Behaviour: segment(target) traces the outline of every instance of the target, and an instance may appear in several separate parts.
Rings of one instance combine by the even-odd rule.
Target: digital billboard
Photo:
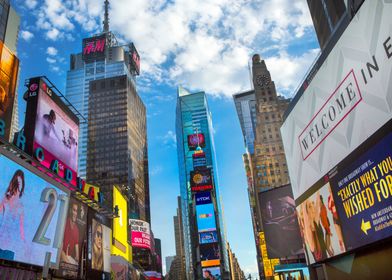
[[[197,205],[196,208],[197,222],[198,232],[207,232],[216,231],[215,213],[213,204],[204,204],[202,205]]]
[[[51,261],[53,267],[58,267],[60,249],[64,231],[64,224],[68,208],[68,194],[47,182],[22,166],[0,154],[0,169],[2,170],[0,174],[0,207],[1,211],[0,220],[0,259],[4,259],[39,266],[43,266],[47,252],[51,252]]]
[[[150,227],[149,223],[146,222],[141,220],[133,219],[129,219],[129,223],[131,231],[131,235],[132,247],[143,248],[151,250],[151,236]]]
[[[113,219],[113,239],[112,254],[121,256],[128,261],[129,248],[128,247],[128,223],[127,210],[128,208],[126,200],[120,191],[115,187],[113,189],[113,208],[117,207],[119,217]]]
[[[204,268],[202,269],[203,279],[208,280],[212,279],[215,280],[222,280],[220,267],[207,267],[209,268]]]
[[[60,258],[60,263],[59,268],[56,272],[56,276],[63,277],[70,279],[77,279],[80,274],[79,270],[82,259],[85,259],[83,247],[85,247],[87,243],[87,206],[74,198],[70,198],[69,205],[68,216],[65,225],[64,236]]]
[[[218,238],[217,233],[216,231],[212,231],[208,232],[200,232],[199,235],[199,243],[201,244],[205,244],[218,242]]]
[[[390,119],[392,114],[392,78],[390,74],[392,70],[392,41],[390,29],[392,22],[392,5],[380,0],[365,1],[356,15],[352,20],[301,96],[295,97],[285,120],[281,128],[281,132],[295,201],[318,181],[321,174],[325,174],[351,153],[362,143]]]
[[[137,74],[138,76],[140,73],[140,57],[138,52],[136,48],[132,42],[130,45],[130,59],[131,65]]]
[[[110,220],[97,212],[89,208],[88,213],[88,226],[89,224],[88,233],[88,268],[87,279],[109,279],[111,270],[111,256],[112,234],[111,225]]]
[[[19,67],[19,61],[17,57],[0,41],[0,137],[6,138],[7,142],[10,137],[12,116],[14,104],[14,100]]]
[[[204,169],[207,164],[206,157],[205,153],[201,150],[198,150],[194,152],[192,156],[193,166],[193,167],[195,170],[200,169]]]
[[[85,61],[104,60],[105,58],[105,53],[107,41],[106,40],[106,34],[102,35],[83,39],[82,44],[82,59]]]
[[[191,191],[194,192],[210,190],[213,188],[212,182],[211,169],[207,168],[203,169],[199,169],[192,171],[190,171],[190,179]]]
[[[200,244],[199,249],[200,247],[200,254],[201,266],[204,267],[219,266],[220,264],[220,249],[218,243],[211,243],[209,244]]]
[[[303,253],[302,239],[300,233],[294,199],[293,198],[290,184],[282,187],[277,188],[264,192],[259,192],[259,205],[262,216],[262,221],[265,237],[267,244],[268,256],[271,258],[283,258],[291,256],[296,256]]]
[[[212,202],[211,197],[211,193],[209,192],[200,192],[195,194],[195,199],[196,205],[209,204],[213,203]]]
[[[205,147],[205,138],[203,133],[198,133],[196,134],[192,134],[187,136],[188,140],[188,146],[189,150],[194,150],[198,147],[202,147],[201,148]]]

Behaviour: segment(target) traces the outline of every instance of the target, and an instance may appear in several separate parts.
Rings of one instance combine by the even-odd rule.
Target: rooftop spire
[[[109,32],[109,11],[108,13],[109,7],[109,1],[107,0],[105,0],[105,11],[103,25],[103,31],[104,33]]]

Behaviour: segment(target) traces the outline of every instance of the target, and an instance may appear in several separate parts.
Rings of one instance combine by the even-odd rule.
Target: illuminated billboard
[[[150,226],[147,222],[140,220],[135,219],[131,219],[130,218],[129,223],[131,230],[131,235],[132,247],[143,248],[151,250],[151,237]]]
[[[282,187],[272,189],[258,194],[259,200],[259,205],[262,216],[262,221],[265,237],[267,244],[268,256],[271,258],[284,258],[290,256],[296,256],[304,253],[302,243],[295,204],[295,202],[292,196],[291,185],[287,185]]]
[[[209,192],[198,192],[200,193],[196,193],[195,196],[196,205],[209,204],[213,203],[212,202],[211,197],[211,193]]]
[[[39,78],[30,79],[29,88],[27,94],[27,105],[24,131],[26,138],[26,152],[34,156],[40,161],[42,165],[50,169],[74,185],[76,185],[76,173],[78,165],[79,123],[78,119],[72,112],[50,88],[44,80]]]
[[[127,202],[121,192],[115,187],[113,189],[113,208],[117,207],[119,217],[113,219],[113,241],[112,254],[121,256],[127,260],[128,260],[128,231]]]
[[[43,266],[47,252],[51,252],[51,261],[53,267],[58,267],[60,249],[64,231],[64,225],[68,208],[68,194],[47,182],[25,168],[0,154],[0,167],[1,171],[0,176],[0,207],[1,211],[0,220],[0,259],[4,259],[39,266]]]
[[[220,267],[210,267],[206,268],[203,268],[202,271],[203,279],[209,279],[220,280],[222,279],[221,274],[221,272]]]
[[[112,238],[111,221],[107,218],[95,211],[89,208],[88,213],[88,226],[89,224],[88,233],[88,256],[87,260],[88,268],[88,274],[91,278],[89,279],[110,279],[111,265],[111,252]]]
[[[212,243],[210,244],[200,244],[199,249],[200,247],[200,254],[201,266],[204,267],[219,266],[220,264],[220,249],[218,243]]]
[[[187,136],[188,144],[189,151],[190,150],[194,150],[198,147],[202,147],[201,148],[205,147],[205,138],[203,133],[198,133],[196,134],[192,134]]]
[[[200,169],[204,169],[207,164],[206,157],[205,153],[201,150],[198,150],[194,152],[192,156],[193,166],[195,170]]]
[[[301,95],[295,97],[287,116],[281,128],[281,132],[294,196],[296,200],[318,181],[321,174],[325,174],[351,153],[390,119],[392,115],[392,90],[392,78],[390,74],[392,70],[392,41],[390,29],[392,22],[392,5],[386,4],[380,0],[365,1],[336,44],[316,73]]]
[[[60,277],[65,277],[71,279],[77,279],[79,274],[79,270],[82,259],[84,259],[83,252],[83,245],[87,243],[87,236],[86,232],[87,228],[87,206],[74,198],[70,198],[69,205],[68,216],[65,225],[64,236],[60,258],[60,263],[59,268],[56,272],[56,275]]]
[[[133,43],[131,43],[130,46],[130,62],[132,67],[135,71],[138,76],[140,73],[140,57],[138,52],[135,47]]]
[[[191,191],[194,192],[210,190],[213,188],[212,182],[211,169],[207,168],[203,169],[198,169],[190,172],[190,179]]]
[[[199,235],[199,243],[201,244],[205,244],[218,242],[218,238],[217,233],[216,231],[213,231],[209,232],[200,232]]]
[[[14,104],[14,100],[19,67],[19,61],[17,57],[0,41],[0,137],[6,138],[7,142],[10,137],[12,116]]]
[[[105,53],[107,41],[106,38],[106,34],[102,35],[83,39],[82,46],[82,60],[90,62],[96,60],[104,60],[105,58]]]
[[[196,211],[197,221],[198,232],[207,232],[216,231],[215,213],[213,204],[205,204],[201,205],[197,205],[196,207]]]

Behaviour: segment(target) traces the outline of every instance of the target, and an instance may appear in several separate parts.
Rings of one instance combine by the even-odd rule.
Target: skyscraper
[[[222,209],[219,192],[219,186],[213,137],[213,131],[211,114],[208,107],[206,96],[204,92],[190,93],[179,86],[176,113],[176,131],[180,186],[184,244],[186,271],[188,279],[201,279],[202,268],[213,266],[218,267],[223,276],[228,270],[226,243],[222,214]]]

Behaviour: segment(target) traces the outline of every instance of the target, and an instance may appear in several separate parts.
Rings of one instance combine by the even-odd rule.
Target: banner
[[[132,247],[143,248],[151,250],[152,246],[151,245],[151,236],[150,227],[149,223],[146,222],[141,220],[134,219],[130,219],[129,222],[131,229],[131,233]]]

